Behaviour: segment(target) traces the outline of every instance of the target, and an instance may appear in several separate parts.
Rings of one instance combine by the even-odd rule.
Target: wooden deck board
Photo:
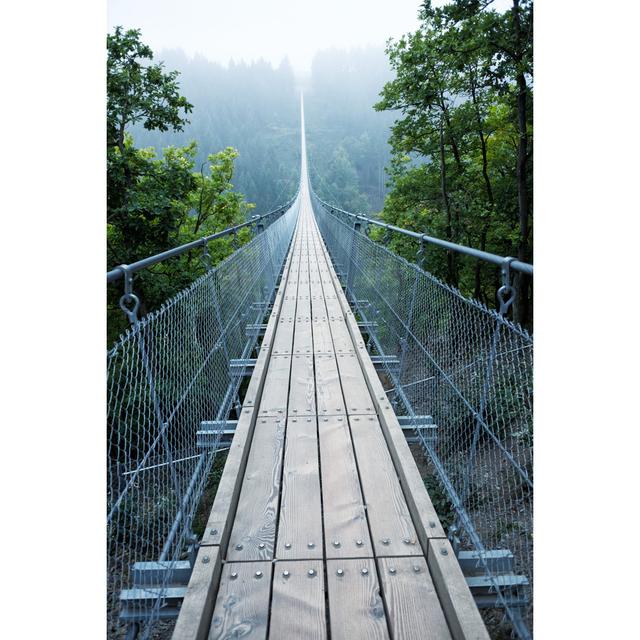
[[[287,424],[287,428],[280,514],[278,532],[277,557],[284,559],[323,558],[323,542],[316,416],[289,417]]]
[[[374,559],[364,559],[334,560],[327,560],[327,587],[329,602],[331,636],[333,640],[386,640],[390,638]]]
[[[378,563],[384,598],[392,637],[404,640],[449,640],[451,635],[424,557],[402,558],[378,558]]]
[[[212,617],[208,640],[223,640],[240,637],[251,640],[258,640],[267,638],[267,631],[272,564],[267,562],[229,563],[224,565],[215,608]]]
[[[279,561],[274,564],[273,589],[269,637],[275,640],[288,638],[306,640],[322,640],[327,637],[325,602],[324,567],[321,561]]]

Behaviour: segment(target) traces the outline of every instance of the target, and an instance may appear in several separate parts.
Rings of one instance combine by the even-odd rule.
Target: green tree
[[[531,201],[532,171],[530,157],[532,87],[531,40],[532,1],[514,0],[513,8],[501,14],[491,8],[491,1],[457,0],[436,9],[427,0],[420,9],[421,28],[389,44],[387,52],[396,77],[385,85],[375,109],[400,111],[390,138],[394,157],[388,170],[392,189],[385,202],[383,217],[391,222],[440,235],[448,239],[505,255],[515,255],[522,260],[531,261]],[[494,268],[451,254],[429,258],[428,267],[462,291],[488,303],[493,303],[497,282]],[[531,283],[520,277],[514,316],[523,326],[531,326]],[[398,250],[410,250],[400,241]]]
[[[119,26],[107,40],[108,57],[107,72],[107,248],[108,267],[130,263],[244,221],[252,205],[246,203],[242,194],[234,191],[232,181],[237,151],[230,147],[208,156],[208,172],[193,172],[198,145],[193,141],[182,147],[168,146],[159,158],[154,148],[136,148],[129,128],[140,122],[148,130],[180,130],[188,121],[180,114],[191,110],[191,106],[179,92],[176,72],[164,73],[162,64],[142,66],[140,59],[152,59],[153,52],[141,42],[139,30],[122,31]],[[141,301],[141,314],[151,311],[203,273],[203,266],[195,255],[189,254],[159,264],[136,275],[135,290]],[[121,282],[108,289],[108,339],[110,344],[126,326],[126,321],[117,303],[122,292]],[[215,242],[210,249],[213,265],[233,250],[232,239]],[[242,242],[249,238],[245,231],[236,240]]]
[[[188,121],[180,114],[190,112],[193,107],[179,92],[177,71],[165,72],[162,63],[143,65],[141,61],[153,59],[153,53],[150,47],[140,41],[141,32],[137,29],[123,31],[119,25],[113,33],[107,36],[107,143],[108,147],[117,146],[123,155],[125,150],[125,130],[140,121],[147,130],[167,131],[171,129],[180,131]]]

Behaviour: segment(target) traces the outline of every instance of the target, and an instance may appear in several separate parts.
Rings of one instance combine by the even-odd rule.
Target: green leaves
[[[107,65],[107,144],[111,146],[118,145],[122,151],[125,129],[139,121],[143,122],[145,129],[165,131],[170,129],[179,130],[189,121],[182,115],[191,111],[193,107],[180,93],[177,81],[178,71],[165,73],[162,63],[143,65],[143,60],[152,60],[153,52],[149,47],[140,41],[140,29],[123,31],[121,27],[116,27],[113,34],[108,34],[107,41],[108,60]]]
[[[527,256],[530,246],[531,165],[522,160],[527,147],[522,135],[531,136],[532,68],[532,1],[514,0],[514,8],[501,13],[491,9],[491,4],[472,0],[455,0],[438,8],[425,1],[420,12],[421,25],[417,31],[389,43],[386,51],[396,77],[384,86],[376,110],[398,110],[400,114],[393,127],[390,141],[394,154],[388,171],[393,188],[386,199],[382,217],[389,222],[504,255]],[[426,263],[429,269],[455,286],[489,304],[494,304],[495,276],[490,269],[480,269],[472,262],[431,252]],[[414,248],[399,244],[397,249],[410,260]],[[522,100],[522,72],[527,73],[526,100]],[[518,320],[523,324],[530,322],[525,307]]]

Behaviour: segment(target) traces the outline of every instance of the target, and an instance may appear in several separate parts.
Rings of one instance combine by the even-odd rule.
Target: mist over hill
[[[372,109],[384,84],[392,76],[381,45],[362,49],[322,51],[315,55],[310,74],[305,77],[296,76],[288,60],[284,59],[277,68],[262,59],[248,63],[231,61],[226,67],[200,56],[189,58],[182,50],[163,50],[154,57],[170,70],[179,70],[181,91],[195,107],[188,117],[190,122],[181,132],[147,131],[139,124],[131,129],[137,147],[154,146],[158,152],[169,145],[183,146],[194,139],[199,144],[195,167],[200,169],[209,154],[231,145],[239,151],[233,182],[234,187],[256,205],[256,212],[261,213],[280,205],[295,194],[299,177],[299,92],[304,91],[311,179],[314,187],[321,197],[345,208],[369,213],[381,210],[385,192],[384,168],[391,156],[387,141],[394,116],[388,112],[378,113]]]

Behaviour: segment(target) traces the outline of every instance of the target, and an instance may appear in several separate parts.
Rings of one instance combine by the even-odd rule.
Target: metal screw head
[[[287,570],[283,571],[283,574],[282,574],[284,578],[288,578],[290,576],[290,572]]]
[[[335,548],[339,548],[341,543],[339,541],[335,540],[332,543]]]
[[[361,540],[357,540],[356,543],[357,546],[361,546],[363,545],[363,541]]]
[[[309,569],[308,572],[308,576],[311,577],[315,576],[316,575],[316,571],[313,569]]]
[[[386,538],[382,539],[382,544],[384,545],[388,545],[390,544],[390,540],[389,538]]]
[[[429,527],[434,528],[436,527],[436,523],[433,521],[429,521]]]
[[[336,571],[337,576],[342,577],[344,574],[344,570],[340,568]]]
[[[396,571],[395,567],[390,567],[389,569],[389,573],[394,574],[396,573]]]
[[[419,566],[418,565],[414,565],[413,567],[413,571],[416,573],[419,573],[421,570]]]
[[[235,550],[241,550],[243,549],[243,545],[241,544],[237,544],[235,548],[237,549]]]
[[[234,580],[238,577],[238,576],[237,572],[232,572],[230,575],[231,579]]]
[[[263,576],[263,572],[259,570],[255,572],[255,577],[259,579]]]
[[[259,543],[259,546],[258,544],[259,549],[263,549],[265,548],[265,544],[263,543]]]
[[[210,535],[214,536],[218,534],[218,530],[217,529],[213,529],[210,531]]]
[[[445,548],[441,548],[440,553],[444,556],[448,555],[448,550]]]
[[[403,543],[407,544],[411,544],[411,540],[408,538],[403,538]]]
[[[290,549],[291,548],[291,544],[292,543],[288,542],[284,544],[286,549]]]
[[[307,546],[309,547],[307,548],[311,548],[310,549],[315,547],[315,543],[313,542],[308,542]]]
[[[209,556],[204,556],[202,559],[202,563],[205,564],[209,563],[210,559]]]
[[[363,567],[361,571],[362,575],[366,575],[368,574],[368,570],[366,567],[364,569]]]

